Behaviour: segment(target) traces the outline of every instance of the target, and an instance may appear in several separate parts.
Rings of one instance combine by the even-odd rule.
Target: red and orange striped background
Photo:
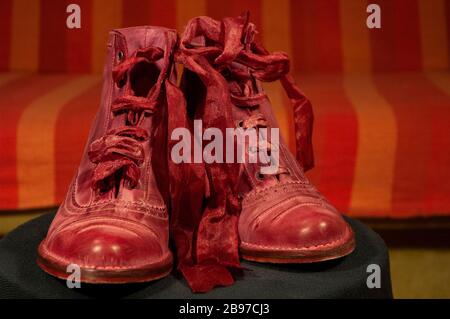
[[[317,166],[310,174],[311,179],[326,196],[343,211],[358,216],[400,217],[450,215],[450,48],[450,0],[233,0],[225,1],[205,0],[0,0],[0,84],[1,134],[0,209],[23,209],[57,205],[63,198],[80,156],[90,124],[98,104],[107,31],[114,28],[148,24],[163,25],[181,30],[190,17],[207,14],[219,18],[248,10],[259,31],[259,38],[269,50],[285,50],[292,58],[293,73],[315,107],[316,121],[314,137]],[[266,85],[284,134],[290,146],[294,148],[292,112],[278,84]],[[70,2],[81,5],[82,28],[70,30],[65,27],[66,7]],[[365,22],[368,15],[365,9],[370,2],[381,6],[382,29],[367,29]]]
[[[447,69],[449,58],[448,45],[450,41],[448,16],[450,12],[450,2],[446,0],[379,0],[375,1],[357,0],[240,0],[217,1],[212,0],[1,0],[0,5],[0,30],[2,41],[0,49],[0,70],[21,70],[47,72],[100,72],[103,66],[104,50],[107,32],[114,28],[147,24],[162,25],[180,30],[192,16],[209,15],[216,18],[238,14],[250,9],[252,20],[257,24],[260,38],[268,48],[287,51],[292,57],[295,71],[327,72],[332,71],[388,71],[438,69]],[[370,30],[365,26],[366,8],[369,3],[378,3],[382,11],[382,28]],[[64,27],[67,16],[66,8],[69,3],[77,3],[81,6],[82,29],[69,29]]]

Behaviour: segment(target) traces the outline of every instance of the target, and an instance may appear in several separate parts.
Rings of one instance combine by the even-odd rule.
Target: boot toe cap
[[[345,221],[339,213],[329,211],[321,207],[298,207],[281,214],[275,214],[254,222],[250,231],[246,230],[247,236],[245,241],[250,245],[270,247],[274,249],[300,250],[319,249],[328,247],[331,249],[341,245],[347,241],[352,239],[353,235],[351,228]]]
[[[54,259],[65,261],[67,263],[76,264],[83,268],[108,269],[118,269],[139,268],[145,265],[156,262],[164,257],[164,251],[156,235],[149,229],[142,227],[134,229],[126,228],[116,225],[100,223],[95,223],[88,225],[73,225],[68,229],[60,231],[53,236],[44,244],[48,255]]]
[[[317,246],[332,245],[341,241],[349,233],[349,227],[342,217],[336,214],[330,214],[312,211],[307,213],[296,213],[295,210],[292,214],[288,214],[282,223],[281,227],[284,233],[281,237],[289,247],[299,247],[308,248]]]

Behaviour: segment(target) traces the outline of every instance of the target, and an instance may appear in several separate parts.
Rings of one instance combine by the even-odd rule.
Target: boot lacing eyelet
[[[124,58],[124,55],[123,50],[122,52],[121,50],[117,52],[117,60],[118,62],[122,62]]]
[[[257,180],[262,181],[265,179],[265,175],[260,172],[256,172],[255,176]]]

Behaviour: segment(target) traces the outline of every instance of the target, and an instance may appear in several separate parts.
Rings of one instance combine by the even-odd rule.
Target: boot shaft
[[[76,197],[80,204],[88,204],[95,200],[95,193],[89,185],[91,181],[91,174],[95,167],[88,155],[92,143],[115,128],[125,125],[130,125],[127,111],[115,113],[112,108],[113,102],[122,96],[127,95],[136,96],[140,98],[148,98],[157,104],[155,112],[149,116],[145,115],[138,119],[138,126],[149,132],[149,140],[143,143],[145,161],[140,167],[140,180],[138,186],[132,189],[123,188],[118,194],[110,194],[109,199],[116,196],[124,200],[148,199],[153,198],[159,205],[163,205],[168,196],[167,171],[167,104],[164,87],[164,80],[176,82],[176,75],[172,62],[172,56],[177,40],[177,34],[175,30],[159,27],[144,26],[146,27],[134,27],[114,30],[109,33],[106,56],[103,74],[103,85],[100,106],[90,131],[89,135],[78,173]],[[143,57],[147,48],[156,48],[161,50],[160,57],[149,63],[145,61],[139,62],[126,71],[116,70],[126,61],[141,54]],[[157,194],[159,189],[163,198]],[[122,79],[116,79],[119,75]]]

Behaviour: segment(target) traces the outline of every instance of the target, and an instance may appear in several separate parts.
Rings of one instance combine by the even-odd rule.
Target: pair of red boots
[[[38,264],[46,272],[60,278],[68,278],[67,265],[76,263],[81,269],[81,281],[91,283],[121,283],[151,281],[168,275],[172,271],[173,258],[169,245],[169,232],[177,252],[179,268],[194,291],[206,291],[217,285],[228,285],[234,282],[229,270],[239,267],[240,256],[247,260],[276,263],[309,263],[341,257],[350,253],[355,244],[352,230],[342,217],[305,178],[304,171],[313,166],[311,139],[312,127],[312,112],[310,103],[295,86],[288,75],[289,61],[286,54],[278,52],[271,54],[254,42],[255,29],[245,16],[217,21],[207,17],[197,17],[190,21],[179,42],[176,31],[160,27],[138,27],[115,30],[109,36],[101,105],[91,130],[82,160],[68,193],[38,251]],[[246,129],[277,128],[277,124],[269,101],[259,82],[280,80],[294,106],[298,162],[281,140],[277,149],[279,156],[278,169],[264,174],[260,163],[175,163],[170,156],[176,141],[171,137],[175,128],[183,128],[193,132],[193,120],[202,120],[203,130],[213,127],[225,132],[227,128],[241,127]],[[176,84],[175,61],[185,66],[180,84]],[[246,147],[246,153],[255,152],[251,147]],[[190,142],[184,151],[194,145]]]

